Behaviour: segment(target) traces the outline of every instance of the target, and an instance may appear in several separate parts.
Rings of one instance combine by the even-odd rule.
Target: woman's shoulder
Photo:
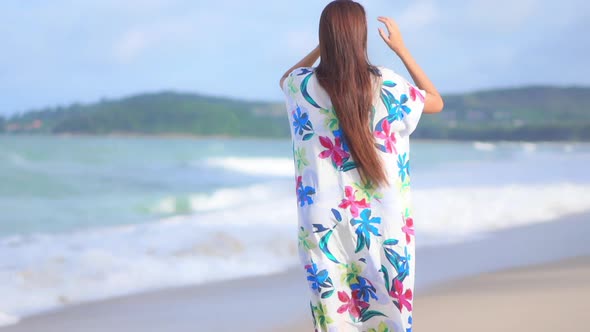
[[[316,67],[299,67],[294,69],[287,75],[290,77],[298,77],[305,76],[311,73],[314,73],[316,69]]]
[[[402,81],[405,79],[400,75],[391,68],[383,66],[376,66],[377,69],[384,81],[395,81],[393,82]]]
[[[301,86],[304,82],[309,81],[311,74],[315,72],[315,67],[298,67],[289,72],[286,78],[283,82],[283,86],[282,87],[284,92],[287,96],[292,98],[296,98],[301,90],[300,91]]]
[[[396,91],[401,94],[405,93],[414,95],[418,91],[423,96],[425,92],[419,89],[412,84],[407,78],[390,68],[382,66],[376,66],[381,73],[382,83],[382,87],[393,92]]]

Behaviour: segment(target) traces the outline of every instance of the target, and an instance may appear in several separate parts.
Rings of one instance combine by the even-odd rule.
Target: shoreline
[[[0,133],[0,137],[47,137],[70,138],[84,138],[88,137],[93,138],[145,138],[178,139],[178,138],[200,140],[214,139],[227,140],[282,140],[289,141],[290,137],[268,137],[246,136],[216,135],[202,135],[186,133],[142,134],[144,133],[122,132],[116,132],[104,134],[78,133],[61,133],[57,134],[45,133],[8,133]],[[544,144],[554,145],[565,144],[590,144],[590,140],[551,140],[547,141],[539,140],[517,140],[495,139],[486,140],[476,139],[453,139],[443,138],[439,139],[427,138],[412,138],[412,142],[431,143],[463,143],[467,144],[476,142],[496,144],[501,143],[509,143],[516,144],[521,143]]]
[[[296,267],[282,273],[215,282],[197,285],[162,289],[73,305],[25,317],[18,323],[0,328],[0,332],[40,331],[51,332],[86,331],[195,331],[195,325],[204,330],[229,331],[240,328],[244,331],[259,331],[270,326],[284,326],[285,322],[299,322],[308,314],[308,290],[303,269]],[[417,268],[416,291],[417,299],[446,282],[482,275],[504,270],[562,261],[573,257],[590,256],[590,247],[587,243],[587,236],[590,232],[590,211],[564,217],[550,222],[516,227],[497,231],[481,238],[465,242],[417,248]],[[461,264],[449,266],[448,257]],[[224,313],[222,320],[216,313]],[[550,236],[550,250],[547,249]]]
[[[590,305],[590,255],[563,259],[553,262],[511,268],[457,279],[434,285],[415,298],[413,312],[414,323],[412,329],[416,331],[459,332],[491,332],[504,331],[525,332],[582,331],[590,325],[590,318],[585,312]],[[283,324],[264,331],[267,332],[290,332],[313,331],[313,324],[311,316],[302,316]]]

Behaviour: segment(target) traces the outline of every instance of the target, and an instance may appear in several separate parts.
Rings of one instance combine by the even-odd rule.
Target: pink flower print
[[[333,144],[329,137],[323,136],[319,136],[320,144],[324,147],[328,149],[323,151],[318,156],[323,159],[330,157],[334,163],[338,166],[342,166],[343,162],[343,159],[349,157],[349,154],[345,151],[344,151],[342,147],[340,138],[336,137]]]
[[[339,205],[340,208],[346,208],[350,207],[350,211],[353,217],[357,218],[359,215],[359,208],[369,208],[370,204],[366,202],[366,199],[364,198],[358,202],[355,198],[355,195],[352,186],[345,186],[345,194],[346,198],[342,199],[342,201]]]
[[[382,126],[382,130],[380,131],[375,132],[375,136],[379,138],[384,140],[386,152],[389,153],[393,153],[397,154],[396,145],[396,139],[395,132],[391,132],[391,125],[387,119],[385,119],[382,123],[381,128]]]
[[[395,303],[399,310],[402,311],[404,306],[408,311],[412,311],[412,302],[413,294],[411,289],[406,289],[404,293],[404,288],[402,283],[397,277],[394,281],[394,289],[389,292],[390,296],[395,299]]]
[[[340,306],[337,310],[338,313],[343,313],[347,311],[355,318],[359,318],[361,315],[361,310],[364,308],[368,308],[369,304],[360,300],[358,297],[358,291],[352,291],[352,298],[347,293],[343,291],[339,291],[338,296],[339,300],[345,304]]]
[[[415,234],[413,219],[413,218],[410,217],[405,219],[405,224],[402,228],[402,230],[406,235],[406,239],[408,245],[411,241],[411,236],[414,236]]]
[[[419,98],[421,102],[424,102],[425,97],[422,94],[417,88],[410,84],[408,84],[410,92],[410,97],[412,101],[415,101],[417,97]]]

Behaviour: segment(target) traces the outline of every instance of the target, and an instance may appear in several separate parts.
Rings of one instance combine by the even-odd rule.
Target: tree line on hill
[[[0,118],[0,132],[12,134],[24,133],[61,134],[135,134],[158,135],[180,134],[208,136],[289,138],[290,119],[283,103],[254,102],[212,97],[189,93],[162,92],[134,96],[115,100],[105,100],[90,104],[75,104],[65,107],[55,107],[35,110]],[[438,115],[423,115],[412,138],[466,140],[523,140],[538,141],[577,140],[590,141],[590,88],[574,87],[565,88],[532,86],[512,89],[501,89],[445,96],[445,109]]]

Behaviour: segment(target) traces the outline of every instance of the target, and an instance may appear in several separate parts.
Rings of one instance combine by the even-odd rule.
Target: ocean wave
[[[538,147],[536,143],[528,142],[521,142],[521,146],[524,152],[527,153],[533,153],[537,151],[537,147]]]
[[[62,306],[160,288],[193,284],[265,274],[281,271],[295,264],[296,254],[294,243],[295,227],[267,226],[263,230],[248,226],[225,227],[219,223],[214,226],[200,225],[191,220],[174,218],[149,224],[121,226],[107,229],[55,235],[30,235],[0,243],[2,261],[12,260],[0,270],[0,307],[8,313],[6,317],[17,315],[23,317]]]
[[[205,165],[212,167],[216,167],[251,175],[282,177],[292,177],[294,173],[294,167],[293,160],[289,158],[257,157],[220,157],[216,158],[207,158],[204,162]]]
[[[291,193],[291,187],[282,182],[278,184],[271,182],[239,187],[220,188],[210,193],[199,193],[186,195],[172,196],[168,196],[163,198],[148,208],[149,212],[157,214],[185,214],[228,209],[239,207],[246,205],[258,204],[269,200],[269,197],[274,197],[278,194],[286,195]]]
[[[17,317],[11,315],[5,314],[7,313],[0,312],[0,327],[4,326],[11,325],[15,324],[21,320]]]
[[[578,213],[590,210],[590,186],[564,182],[564,183],[536,185],[507,185],[499,187],[470,187],[458,189],[442,188],[438,189],[416,190],[412,193],[413,203],[415,210],[417,228],[439,235],[447,234],[451,236],[468,235],[552,220],[570,214]]]
[[[31,161],[23,155],[9,150],[0,150],[0,161],[4,161],[9,165],[13,166],[17,168],[28,170],[31,169],[35,169],[35,163]]]
[[[474,143],[473,141],[473,146],[476,150],[483,151],[493,151],[496,149],[496,145],[493,143],[476,141]]]
[[[190,215],[169,217],[142,224],[124,225],[59,234],[41,234],[15,235],[0,239],[0,307],[6,315],[0,317],[0,321],[12,321],[9,317],[21,317],[69,304],[110,297],[159,288],[200,283],[277,272],[297,264],[297,204],[290,184],[283,180],[248,187],[223,189],[201,197],[202,201],[194,207],[196,212]],[[590,209],[590,186],[571,183],[557,183],[540,185],[508,185],[497,187],[487,187],[412,189],[412,200],[416,233],[421,246],[460,241],[485,234],[494,230],[547,221]]]

